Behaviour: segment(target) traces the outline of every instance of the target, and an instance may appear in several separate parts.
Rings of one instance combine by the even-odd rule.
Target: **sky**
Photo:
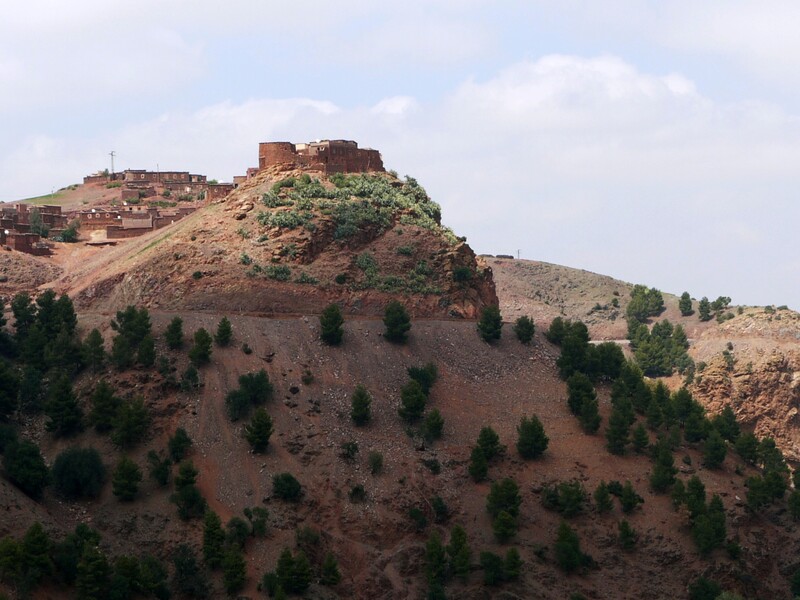
[[[800,310],[800,205],[796,197],[800,184],[800,5],[795,1],[562,0],[558,2],[495,0],[358,0],[283,2],[268,0],[29,0],[5,5],[0,23],[0,202],[45,194],[110,166],[109,151],[116,152],[115,168],[190,170],[226,182],[257,163],[257,142],[346,138],[381,151],[386,167],[416,177],[443,209],[443,219],[479,253],[508,254],[585,269],[678,294],[686,290],[696,297],[730,296],[735,304],[786,304]]]

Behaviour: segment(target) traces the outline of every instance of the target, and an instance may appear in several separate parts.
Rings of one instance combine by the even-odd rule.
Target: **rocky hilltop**
[[[265,169],[222,200],[165,229],[128,243],[125,253],[113,248],[86,272],[76,273],[61,286],[73,293],[80,307],[110,309],[135,303],[161,309],[224,310],[269,313],[315,313],[334,300],[350,313],[379,316],[389,298],[400,295],[414,316],[474,318],[482,307],[497,302],[491,271],[460,238],[441,224],[440,208],[414,179],[401,180],[387,173],[329,176],[276,166]]]

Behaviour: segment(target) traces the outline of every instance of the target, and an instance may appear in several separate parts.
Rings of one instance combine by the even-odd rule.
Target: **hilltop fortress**
[[[259,171],[275,165],[295,165],[304,169],[318,171],[326,174],[343,173],[385,172],[380,152],[376,150],[367,148],[359,148],[357,142],[350,140],[320,140],[315,142],[295,144],[288,142],[265,142],[259,144]]]

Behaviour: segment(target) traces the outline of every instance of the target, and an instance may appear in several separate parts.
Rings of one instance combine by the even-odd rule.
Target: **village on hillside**
[[[259,166],[247,169],[245,175],[233,177],[233,183],[219,183],[188,171],[154,171],[127,169],[120,172],[103,171],[83,177],[83,189],[90,192],[92,188],[111,190],[115,193],[93,206],[66,209],[58,204],[14,203],[0,207],[0,245],[7,249],[40,256],[51,255],[54,241],[76,242],[79,238],[88,245],[115,244],[117,240],[136,237],[172,224],[210,202],[221,199],[262,170],[275,165],[298,166],[323,173],[384,171],[381,155],[377,150],[361,148],[352,140],[321,140],[309,143],[267,142],[259,143]]]

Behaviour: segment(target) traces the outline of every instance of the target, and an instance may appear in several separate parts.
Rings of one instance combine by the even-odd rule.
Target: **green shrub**
[[[501,335],[501,331],[503,324],[501,314],[498,306],[487,306],[482,309],[477,326],[478,332],[481,338],[486,342],[490,343],[500,339]]]
[[[358,385],[351,397],[351,418],[356,425],[363,425],[369,422],[371,415],[371,397],[369,393],[363,385]]]
[[[264,269],[266,276],[271,279],[279,281],[289,281],[291,278],[291,268],[285,265],[269,265]]]
[[[547,509],[556,511],[566,518],[571,518],[583,512],[584,506],[588,499],[588,495],[579,480],[570,482],[562,482],[555,486],[546,486],[543,491],[542,496],[542,504]]]
[[[369,453],[368,460],[369,465],[371,474],[375,475],[379,474],[382,470],[384,461],[382,453],[377,451],[373,451]]]
[[[466,266],[459,266],[454,269],[452,275],[454,281],[462,283],[471,280],[473,276],[473,271],[470,267]]]
[[[71,447],[61,452],[55,459],[52,470],[53,482],[55,490],[67,499],[94,498],[98,496],[103,486],[106,470],[98,451],[93,448],[85,448]]]
[[[385,337],[390,341],[403,344],[406,340],[408,331],[411,329],[411,320],[408,312],[403,304],[396,300],[393,300],[386,306],[383,320],[385,327]]]
[[[319,283],[318,279],[310,275],[304,271],[295,279],[295,283],[304,284],[315,285]]]
[[[134,499],[138,491],[138,486],[142,479],[142,473],[138,465],[129,458],[123,456],[118,463],[113,474],[112,481],[113,493],[122,501],[130,501]]]
[[[344,320],[341,310],[338,305],[334,303],[327,306],[320,315],[321,337],[322,341],[329,345],[340,345],[344,333],[342,327]]]
[[[179,462],[184,459],[189,450],[192,445],[192,441],[185,429],[179,426],[176,430],[174,435],[169,438],[168,443],[169,454],[174,462]]]
[[[516,319],[513,330],[520,342],[524,344],[529,344],[533,338],[535,330],[534,321],[527,316],[523,316]]]
[[[282,473],[274,476],[272,481],[273,485],[273,493],[280,499],[295,502],[299,501],[303,493],[301,485],[294,476],[289,473]]]
[[[6,446],[3,461],[4,471],[9,480],[27,495],[35,499],[39,498],[43,490],[50,482],[50,473],[37,445],[31,441],[23,439],[17,442],[12,442]]]

